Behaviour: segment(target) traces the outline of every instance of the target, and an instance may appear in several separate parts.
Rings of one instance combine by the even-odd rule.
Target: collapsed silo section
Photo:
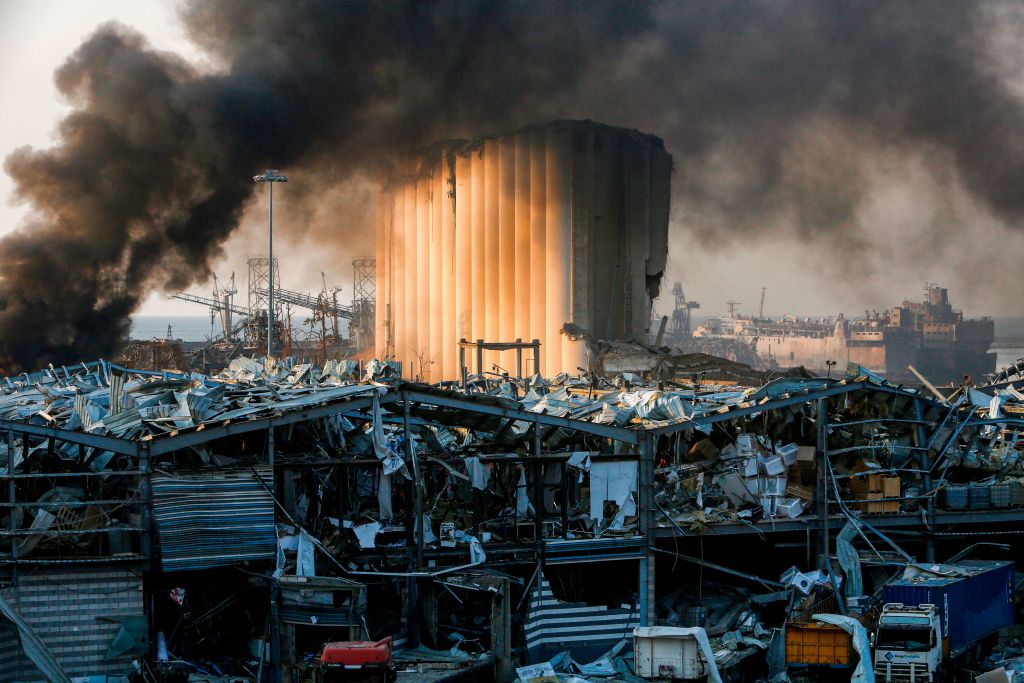
[[[398,162],[381,183],[377,209],[378,291],[383,298],[377,308],[378,356],[402,360],[404,377],[430,382],[459,378],[458,340],[497,342],[541,340],[539,367],[546,376],[590,367],[588,339],[630,339],[648,334],[652,297],[656,297],[666,260],[671,158],[658,137],[587,121],[558,121],[526,127],[514,133],[442,144]],[[516,372],[515,351],[485,352],[482,372]],[[477,373],[475,353],[466,357],[470,373]],[[524,368],[533,368],[533,359],[527,357]]]

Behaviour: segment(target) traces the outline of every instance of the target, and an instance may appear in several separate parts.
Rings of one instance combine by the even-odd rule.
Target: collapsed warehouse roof
[[[614,647],[624,628],[681,621],[695,605],[689,594],[655,596],[654,583],[628,575],[630,566],[651,578],[657,556],[699,567],[746,586],[741,596],[728,589],[715,639],[740,628],[744,637],[765,639],[773,621],[757,591],[796,590],[802,605],[833,585],[821,577],[843,576],[840,600],[854,602],[864,594],[867,568],[930,558],[953,525],[1024,521],[1020,431],[1024,424],[1024,397],[1012,383],[942,394],[890,384],[853,365],[845,378],[779,378],[751,387],[683,374],[657,385],[627,374],[610,382],[583,375],[518,380],[472,375],[464,386],[406,383],[385,363],[329,362],[325,367],[237,358],[220,376],[136,371],[101,362],[7,378],[0,397],[2,479],[8,483],[1,563],[16,577],[19,568],[75,564],[138,563],[158,585],[176,586],[197,601],[231,574],[193,587],[186,576],[243,567],[261,577],[250,590],[281,590],[277,613],[298,649],[282,656],[298,667],[318,637],[303,628],[338,628],[350,637],[395,635],[437,650],[459,649],[474,662],[486,651],[505,661],[515,649],[518,660],[543,660],[572,639],[545,610],[578,610],[577,628],[587,637],[571,647],[580,660]],[[821,575],[796,570],[772,579],[742,563],[697,558],[659,540],[789,532],[815,535]],[[619,584],[594,591],[580,567],[611,560]],[[213,657],[187,634],[168,632],[173,650],[184,656]],[[250,615],[243,630],[259,640],[270,613]],[[524,629],[522,642],[495,631],[506,617]],[[417,589],[382,590],[409,580],[426,582]],[[468,582],[487,597],[465,599]],[[893,535],[902,528],[921,532],[910,540]],[[169,616],[150,614],[154,631]],[[500,571],[487,580],[464,573]],[[453,611],[455,621],[438,621],[443,610]]]

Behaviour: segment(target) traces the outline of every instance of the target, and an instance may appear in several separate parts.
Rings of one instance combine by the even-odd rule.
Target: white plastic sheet
[[[384,474],[389,475],[401,469],[404,465],[402,458],[388,447],[384,431],[379,398],[379,394],[375,392],[373,398],[372,413],[373,417],[372,426],[372,442],[375,455],[382,463]]]
[[[489,482],[490,476],[490,469],[478,460],[477,456],[466,457],[463,461],[470,477],[472,488],[480,490],[485,490]]]
[[[377,534],[381,528],[381,524],[374,522],[369,523],[353,527],[353,531],[357,538],[361,548],[367,549],[371,549],[375,547],[375,541]]]
[[[301,576],[316,576],[314,555],[315,553],[315,546],[311,537],[304,530],[300,532],[297,545],[297,554],[296,575]]]
[[[854,649],[859,655],[859,661],[851,677],[851,683],[875,683],[870,643],[866,629],[861,623],[851,617],[833,614],[816,614],[812,617],[817,621],[838,626],[851,635]]]
[[[469,543],[470,549],[470,559],[473,564],[481,564],[486,561],[486,555],[481,542],[475,537],[469,536],[464,539]]]
[[[567,465],[578,470],[578,483],[583,483],[583,471],[590,472],[591,464],[590,452],[584,451],[572,452],[568,461]]]
[[[636,507],[631,494],[636,490],[638,462],[634,461],[624,462],[592,462],[590,472],[590,515],[593,520],[603,520],[604,506],[605,501],[614,501],[618,508],[618,512],[608,524],[608,528],[621,529],[624,518],[636,514]]]
[[[382,521],[387,521],[391,520],[393,516],[392,503],[392,497],[391,476],[382,472],[379,480],[378,491],[378,496],[379,514]]]
[[[521,471],[519,481],[517,486],[516,501],[516,515],[517,519],[524,519],[527,515],[533,511],[533,507],[528,497],[525,470]]]
[[[429,514],[425,513],[422,516],[422,523],[424,526],[423,536],[425,545],[435,542],[438,540],[436,535],[432,532],[432,521]],[[418,525],[416,525],[416,529],[414,531],[418,532]]]

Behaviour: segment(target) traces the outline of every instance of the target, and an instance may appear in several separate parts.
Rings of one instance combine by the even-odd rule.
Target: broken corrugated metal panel
[[[248,471],[226,471],[153,475],[152,480],[154,514],[162,545],[162,563],[165,571],[193,570],[235,564],[247,560],[267,560],[275,558],[277,546],[273,498],[264,485],[273,486],[273,469],[266,467]]]
[[[16,626],[22,647],[29,658],[38,668],[48,681],[55,683],[72,683],[70,679],[44,642],[6,599],[0,596],[0,614]]]
[[[526,642],[530,662],[546,661],[570,646],[579,657],[598,657],[640,624],[638,611],[635,605],[613,608],[602,605],[592,605],[559,601],[554,595],[547,579],[542,574],[532,593],[526,617]]]

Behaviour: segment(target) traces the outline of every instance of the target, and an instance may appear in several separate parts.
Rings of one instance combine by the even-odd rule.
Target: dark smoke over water
[[[856,243],[860,211],[877,187],[879,159],[913,157],[942,183],[957,187],[975,208],[1010,229],[1021,228],[1024,215],[1024,103],[987,51],[995,6],[978,2],[737,2],[691,3],[509,2],[437,3],[225,0],[193,3],[182,10],[190,34],[217,68],[199,73],[177,56],[153,51],[131,28],[102,26],[58,70],[55,84],[75,109],[60,125],[60,144],[48,150],[20,149],[6,160],[5,168],[35,211],[30,224],[0,242],[0,369],[10,371],[113,354],[128,329],[128,315],[152,289],[179,289],[204,280],[255,191],[250,177],[269,165],[305,179],[295,194],[296,213],[313,212],[325,191],[356,193],[394,151],[444,138],[476,136],[550,118],[587,117],[662,135],[676,160],[673,212],[703,244],[781,233],[810,241]],[[320,237],[366,242],[373,217],[344,218],[352,234]],[[933,225],[937,239],[965,228],[946,219]]]

